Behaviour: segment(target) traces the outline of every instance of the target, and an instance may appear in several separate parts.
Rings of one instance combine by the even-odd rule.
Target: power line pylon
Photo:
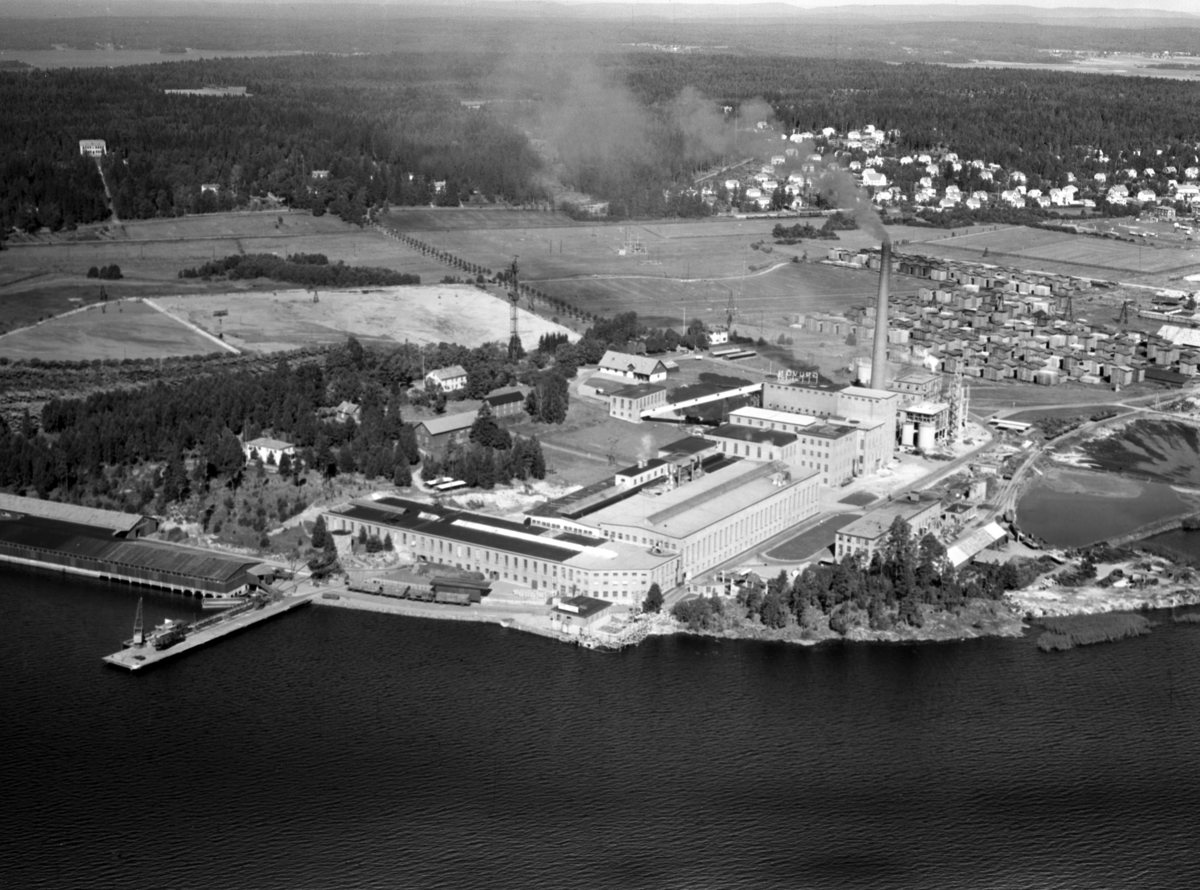
[[[1116,323],[1119,325],[1126,325],[1130,322],[1129,312],[1129,308],[1133,301],[1131,300],[1125,300],[1122,305],[1120,313]]]
[[[516,362],[524,352],[521,343],[518,328],[518,313],[519,289],[517,256],[514,256],[509,270],[510,274],[510,326],[509,359]]]

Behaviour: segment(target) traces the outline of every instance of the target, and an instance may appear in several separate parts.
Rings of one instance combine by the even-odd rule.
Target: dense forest
[[[100,160],[119,218],[132,219],[244,207],[271,194],[296,207],[364,223],[373,207],[478,201],[547,202],[551,178],[608,204],[611,216],[693,216],[709,212],[689,186],[694,172],[718,160],[769,151],[779,142],[731,140],[735,118],[774,115],[774,141],[787,132],[831,126],[843,131],[869,123],[891,132],[901,153],[946,149],[1028,174],[1031,187],[1128,167],[1195,166],[1200,135],[1200,93],[1165,79],[1087,76],[1066,71],[957,69],[934,65],[810,59],[718,53],[612,53],[566,68],[516,72],[507,54],[485,51],[347,56],[315,55],[185,62],[111,69],[0,72],[0,98],[8,124],[0,133],[0,229],[59,229],[106,218],[109,212],[97,163],[79,155],[79,139],[105,139],[110,152]],[[212,83],[247,86],[248,97],[215,98],[166,94],[164,90]],[[966,173],[956,178],[965,190],[979,185]],[[483,96],[482,109],[463,102]]]
[[[149,66],[0,73],[0,100],[8,125],[0,131],[0,227],[59,229],[108,217],[104,186],[93,161],[79,156],[79,139],[105,139],[109,153],[101,159],[119,218],[132,219],[229,209],[272,193],[293,206],[362,222],[367,208],[382,204],[458,203],[475,193],[520,202],[541,196],[532,178],[540,163],[525,136],[493,115],[474,112],[461,105],[458,94],[480,74],[474,56],[448,60],[418,54],[369,57],[304,56],[167,63]],[[200,86],[211,83],[246,85],[250,96],[217,98],[166,94],[164,89]],[[217,184],[218,192],[202,191],[201,184]],[[328,171],[327,178],[313,178],[313,170]]]
[[[544,335],[528,355],[512,358],[504,344],[492,343],[472,348],[448,343],[367,348],[352,337],[343,345],[294,363],[281,359],[272,366],[259,362],[250,369],[226,358],[213,363],[179,362],[194,372],[131,388],[112,388],[81,398],[52,398],[37,417],[26,415],[14,424],[0,420],[0,488],[131,510],[147,509],[156,496],[160,507],[185,492],[236,481],[245,463],[238,442],[267,434],[295,443],[302,465],[327,476],[351,472],[408,485],[410,466],[420,461],[412,424],[401,414],[413,403],[444,413],[451,399],[480,399],[494,389],[518,383],[530,387],[524,408],[532,422],[562,424],[569,408],[568,382],[581,364],[596,363],[609,347],[626,348],[631,340],[646,338],[659,346],[681,341],[678,334],[647,329],[632,312],[596,322],[574,345],[560,335]],[[546,471],[538,440],[511,436],[484,412],[469,446],[443,464],[430,462],[422,468],[428,477],[450,472],[482,487],[528,477],[541,478]],[[467,372],[467,387],[448,395],[423,383],[426,369],[460,364]],[[140,466],[164,464],[156,485],[128,484]],[[337,421],[332,409],[346,400],[361,406],[361,421]],[[185,456],[190,456],[192,473],[182,482],[179,475]]]

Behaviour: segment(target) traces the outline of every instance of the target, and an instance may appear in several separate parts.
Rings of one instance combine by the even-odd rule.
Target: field
[[[349,333],[365,341],[429,343],[450,342],[471,346],[498,340],[507,342],[509,327],[509,303],[466,285],[409,286],[320,292],[317,304],[306,290],[280,290],[269,293],[230,293],[158,298],[156,302],[171,313],[213,333],[223,333],[226,343],[257,352],[273,352],[310,344],[342,343]],[[519,329],[527,349],[543,334],[568,331],[521,309],[519,313]],[[213,315],[219,311],[228,312],[226,316]]]
[[[756,329],[793,323],[798,314],[844,307],[874,296],[876,284],[872,274],[796,262],[792,258],[822,259],[831,242],[814,242],[786,248],[774,247],[770,234],[776,220],[712,220],[697,222],[659,222],[625,225],[576,223],[561,215],[541,212],[456,211],[396,212],[385,223],[469,261],[494,269],[505,268],[517,255],[522,280],[585,311],[609,314],[633,310],[651,326],[679,325],[698,317],[710,324],[723,324],[730,304],[735,305],[740,323]],[[501,228],[495,220],[512,219],[510,228]],[[854,244],[865,236],[855,231]]]
[[[379,266],[420,275],[423,283],[438,283],[451,269],[371,229],[360,229],[329,216],[319,217],[283,211],[230,213],[81,228],[77,233],[15,237],[0,255],[0,332],[21,327],[98,300],[101,286],[110,298],[238,292],[272,293],[280,286],[269,281],[235,282],[178,279],[178,272],[216,258],[239,253],[321,253],[351,265]],[[119,265],[124,277],[113,282],[86,278],[89,266]],[[506,336],[507,323],[497,336]]]
[[[220,351],[221,347],[164,313],[138,301],[121,301],[54,318],[39,325],[0,336],[0,356],[9,359],[76,360],[135,359],[198,355]]]
[[[1125,279],[1182,272],[1200,267],[1200,248],[1193,247],[1194,242],[1158,242],[1150,239],[1143,244],[1091,236],[1020,227],[999,227],[984,231],[973,229],[956,229],[952,237],[944,237],[922,245],[921,252],[947,258],[986,262],[1094,278]],[[1141,232],[1149,227],[1134,225]]]

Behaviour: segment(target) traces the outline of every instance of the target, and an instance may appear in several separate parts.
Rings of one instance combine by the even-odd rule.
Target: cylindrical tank
[[[915,435],[915,424],[910,421],[903,424],[901,437],[903,446],[909,447],[913,446]]]
[[[928,452],[933,449],[935,441],[935,426],[931,423],[923,423],[919,425],[917,436],[917,445],[919,450],[923,452]]]

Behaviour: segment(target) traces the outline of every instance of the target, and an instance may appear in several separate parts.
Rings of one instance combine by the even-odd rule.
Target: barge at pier
[[[312,594],[294,596],[261,597],[245,604],[189,626],[173,622],[166,628],[161,627],[149,635],[142,635],[139,628],[140,620],[135,623],[134,635],[121,650],[102,659],[108,664],[134,671],[148,667],[307,604],[311,601]],[[141,605],[139,601],[138,619],[141,615]]]

